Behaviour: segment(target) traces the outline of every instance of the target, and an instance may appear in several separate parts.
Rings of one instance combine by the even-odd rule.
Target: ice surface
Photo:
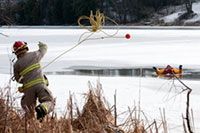
[[[126,67],[130,68],[139,67],[165,66],[168,64],[175,66],[182,64],[184,68],[191,68],[193,69],[200,68],[200,53],[199,55],[200,47],[200,30],[184,29],[179,30],[177,29],[164,30],[158,29],[132,29],[128,30],[119,30],[118,37],[122,37],[127,33],[131,34],[132,38],[128,40],[124,38],[113,38],[90,40],[83,43],[78,47],[66,54],[44,69],[45,72],[60,71],[67,70],[67,68],[82,66],[100,67],[104,67],[108,68],[113,67],[117,67],[121,68]],[[90,81],[95,87],[97,79],[98,81],[99,79],[103,86],[105,96],[111,105],[113,104],[113,96],[116,89],[117,91],[117,103],[118,113],[122,112],[127,110],[128,106],[133,107],[135,102],[137,105],[139,97],[139,91],[141,91],[141,107],[151,121],[154,119],[161,120],[159,108],[166,108],[166,116],[170,132],[171,133],[181,132],[182,128],[182,113],[185,114],[185,93],[177,95],[180,90],[180,87],[171,90],[170,88],[173,84],[172,80],[146,77],[109,77],[65,75],[48,75],[50,83],[50,88],[57,100],[56,109],[60,114],[64,113],[70,91],[76,95],[78,105],[83,105],[83,93],[88,92],[87,82]],[[81,34],[85,32],[85,30],[71,29],[44,29],[8,28],[10,29],[2,28],[0,32],[10,36],[8,38],[0,35],[0,87],[6,86],[9,80],[10,66],[9,60],[12,56],[11,48],[14,41],[19,40],[26,41],[31,50],[37,50],[38,40],[48,44],[48,52],[42,61],[42,65],[45,66],[58,55],[76,45]],[[196,132],[200,131],[200,120],[199,115],[200,107],[198,104],[200,101],[199,97],[200,93],[199,88],[200,84],[199,80],[185,80],[184,82],[193,89],[191,99],[191,107],[194,111]],[[103,33],[95,33],[92,37],[94,38],[103,36]],[[21,96],[13,90],[14,96],[19,97],[17,100],[19,101]],[[19,85],[12,81],[12,87],[15,88]],[[114,33],[116,30],[107,30],[104,32]],[[179,82],[175,82],[176,86],[180,86]]]

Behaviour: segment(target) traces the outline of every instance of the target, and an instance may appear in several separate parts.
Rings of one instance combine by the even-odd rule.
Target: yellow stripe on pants
[[[22,92],[31,87],[38,84],[43,83],[45,84],[45,80],[42,78],[37,78],[23,85],[22,90]]]

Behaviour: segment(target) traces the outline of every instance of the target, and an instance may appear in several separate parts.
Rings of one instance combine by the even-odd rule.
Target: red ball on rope
[[[130,39],[131,37],[131,35],[130,34],[126,34],[125,37],[126,39]]]

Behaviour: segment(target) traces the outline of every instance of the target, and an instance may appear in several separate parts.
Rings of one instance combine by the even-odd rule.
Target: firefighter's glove
[[[182,65],[181,66],[180,64],[179,69],[182,69]]]
[[[41,47],[45,45],[47,44],[43,44],[45,43],[39,41],[38,46]]]
[[[155,67],[152,67],[156,72],[157,68]]]
[[[21,93],[23,93],[23,87],[18,87],[18,91]]]
[[[44,43],[39,41],[39,45],[38,43],[39,48],[43,48],[47,49],[47,45]]]

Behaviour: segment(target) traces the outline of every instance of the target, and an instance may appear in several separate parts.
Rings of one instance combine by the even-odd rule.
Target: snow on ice
[[[113,38],[93,40],[86,41],[78,47],[63,56],[44,70],[46,72],[66,71],[70,68],[77,67],[100,67],[109,68],[113,67],[120,68],[130,68],[143,67],[152,68],[152,66],[159,66],[164,67],[169,64],[175,67],[182,64],[184,69],[200,69],[200,53],[199,55],[200,47],[199,43],[200,41],[200,30],[184,29],[171,29],[167,30],[157,29],[134,29],[126,30],[120,29],[117,36],[125,36],[128,32],[132,38],[128,40],[124,38]],[[141,95],[141,107],[150,119],[161,119],[159,109],[166,108],[166,117],[168,124],[170,133],[182,132],[182,114],[185,114],[186,98],[185,92],[177,96],[178,90],[174,89],[171,90],[172,80],[152,77],[119,77],[99,76],[59,75],[51,74],[46,76],[48,76],[50,83],[50,88],[56,98],[56,109],[60,114],[64,113],[68,97],[70,91],[76,95],[77,101],[81,106],[83,103],[83,95],[81,94],[88,92],[87,82],[89,81],[95,85],[98,79],[102,84],[105,96],[111,105],[113,104],[113,96],[116,89],[117,93],[117,104],[119,113],[127,110],[128,106],[133,107],[135,102],[137,104],[139,97],[139,91]],[[14,41],[21,40],[26,41],[31,50],[37,50],[37,45],[38,41],[48,44],[48,51],[41,63],[44,66],[61,53],[77,44],[77,42],[81,34],[85,32],[85,30],[75,29],[67,29],[63,28],[1,28],[0,31],[1,32],[9,36],[9,37],[0,36],[0,87],[6,86],[10,77],[10,64],[9,59],[13,58],[12,53],[12,45]],[[200,119],[199,115],[200,107],[199,103],[200,101],[199,97],[200,93],[199,88],[200,84],[199,80],[183,80],[187,85],[193,89],[191,97],[191,107],[194,112],[196,132],[200,131]],[[91,37],[101,37],[103,33],[96,33]],[[111,29],[106,29],[105,32],[113,33],[116,31]],[[15,88],[19,85],[12,81],[12,87]],[[179,90],[181,85],[177,82],[175,82]],[[22,96],[14,91],[13,91],[13,95]]]

